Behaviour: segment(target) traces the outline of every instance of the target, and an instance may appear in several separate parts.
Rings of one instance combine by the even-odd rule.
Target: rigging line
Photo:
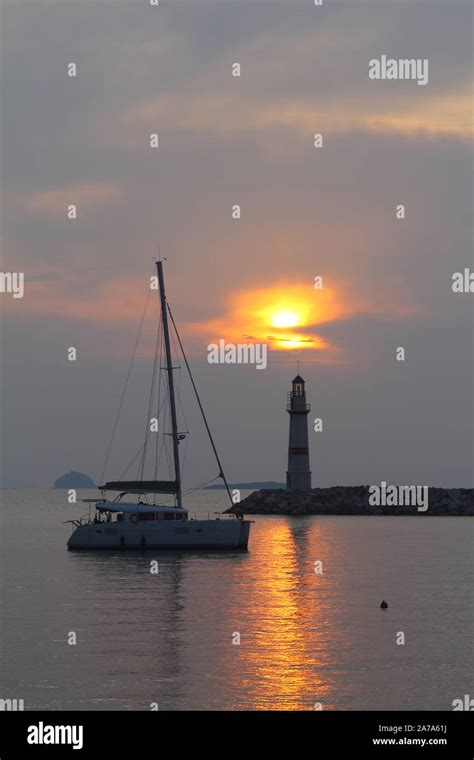
[[[220,478],[220,475],[218,475],[213,478],[212,478],[197,486],[189,489],[185,493],[190,493],[197,490],[201,490],[205,488],[207,486]]]
[[[160,419],[161,406],[160,402],[161,398],[161,361],[163,346],[163,331],[164,330],[160,329],[160,347],[159,351],[160,361],[160,365],[158,379],[157,409],[157,419]],[[154,477],[156,481],[157,476],[159,461],[159,434],[156,438],[155,457],[155,466]],[[160,328],[162,327],[161,320],[161,313],[160,316]]]
[[[147,421],[144,445],[143,448],[143,456],[139,480],[142,482],[146,457],[146,449],[150,434],[150,417],[153,403],[156,378],[156,371],[158,352],[159,339],[160,329],[158,329],[155,344],[155,350],[151,385],[148,409]]]
[[[231,504],[233,504],[232,497],[230,491],[219,457],[204,411],[189,365],[172,313],[169,304],[167,304],[169,315],[174,328],[181,351],[183,356],[196,397],[203,419],[216,460],[220,470],[219,475],[224,482]]]
[[[163,442],[162,451],[164,451],[166,461],[168,469],[168,474],[170,479],[175,478],[175,466],[172,462],[173,451],[171,451],[173,444],[171,434],[166,434],[165,431],[167,429],[168,415],[171,417],[171,398],[170,379],[168,371],[168,362],[164,350],[160,355],[160,383],[161,381],[161,370],[166,370],[166,380],[164,381],[164,394],[165,396],[164,403],[166,403],[164,411],[163,438]],[[170,362],[173,370],[173,353],[170,345]],[[164,328],[163,324],[163,345],[165,341]],[[173,335],[171,333],[170,337],[174,347]],[[167,436],[170,441],[165,441]],[[173,497],[175,502],[176,505],[176,497]],[[181,374],[181,370],[179,370],[179,375]],[[170,425],[173,423],[170,420]],[[174,353],[177,353],[175,349]]]
[[[184,495],[188,495],[198,490],[202,490],[215,481],[219,479],[220,479],[220,475],[218,475],[213,478],[209,480],[198,486],[189,489],[184,492]]]
[[[143,450],[143,444],[142,444],[127,466],[120,475],[119,480],[120,481],[132,466],[135,462]],[[139,468],[137,470],[137,475],[136,479],[138,480]],[[161,408],[163,408],[165,401],[163,401],[161,405]],[[162,444],[161,449],[163,446],[163,442],[162,440]]]
[[[213,478],[195,487],[187,489],[188,490],[183,491],[182,495],[184,496],[194,492],[194,491],[201,490],[205,488],[216,480],[220,479],[220,475],[218,475]],[[170,503],[171,499],[166,499],[160,500],[162,504]]]
[[[181,473],[184,474],[185,468],[186,459],[188,448],[189,437],[187,436],[185,440],[184,452],[181,467]]]
[[[170,451],[172,444],[170,439],[168,442],[164,439],[167,438],[171,439],[171,435],[169,433],[166,437],[164,433],[163,438],[163,449],[168,468],[168,475],[169,479],[173,478],[174,469],[171,464],[171,453]],[[163,429],[164,431],[168,421],[169,401],[164,410],[164,424]],[[169,398],[169,385],[167,381],[166,400],[170,399]]]
[[[160,464],[164,447],[164,437],[162,434],[157,457],[157,461],[155,471],[155,479],[157,479],[157,474]],[[159,415],[159,419],[161,414],[161,409],[162,409],[165,403],[165,401],[163,401],[160,407]],[[164,427],[164,423],[163,421],[163,425]]]
[[[119,478],[119,482],[123,477],[128,471],[142,452],[143,448],[143,445],[141,445],[137,452],[126,468],[121,474]]]
[[[160,366],[158,369],[158,390],[156,402],[156,414],[158,421],[160,418],[160,410],[161,388],[161,352],[163,347],[162,345],[161,328],[160,330]],[[155,456],[155,480],[157,479],[158,469],[158,452],[159,436],[156,437]],[[161,321],[160,324],[161,327]]]
[[[189,438],[189,428],[184,408],[181,399],[182,370],[179,366],[178,370],[177,393],[177,401],[184,425],[184,429],[186,433],[184,452],[181,465],[181,475],[183,479],[185,468],[186,458],[188,450]],[[171,334],[173,347],[176,357],[178,357],[179,353],[174,334]]]
[[[142,315],[139,325],[131,360],[126,377],[125,384],[122,394],[112,434],[107,451],[105,460],[100,479],[100,483],[102,483],[109,459],[122,408],[129,380],[137,349],[144,320],[148,305],[151,290],[148,288],[144,309]]]
[[[163,345],[164,341],[164,331],[162,321],[162,315],[160,309],[160,340],[159,357],[160,359],[158,371],[158,383],[157,406],[157,418],[159,421],[159,425],[161,428],[164,421],[164,413],[162,417],[162,404],[161,400],[162,386],[162,367],[164,351]],[[164,444],[164,438],[163,433],[159,433],[156,438],[155,457],[155,466],[154,477],[157,481],[159,467]],[[154,504],[156,504],[157,495],[155,493],[154,498]],[[163,406],[166,400],[167,399],[163,398]]]
[[[183,405],[181,399],[181,392],[182,372],[181,367],[178,368],[177,391],[177,399],[179,407],[183,420],[184,425],[184,429],[189,433],[189,428],[186,417]],[[171,333],[171,336],[173,347],[176,357],[178,357],[179,353],[176,342],[175,337],[173,333]]]
[[[163,423],[162,428],[163,432],[162,439],[162,445],[160,451],[160,460],[163,451],[168,464],[168,473],[170,476],[170,466],[166,442],[165,432],[167,424],[168,394],[168,388],[165,380],[163,383]],[[160,392],[161,390],[162,377],[161,373],[166,367],[164,360],[164,353],[162,350],[160,353]],[[162,342],[164,342],[164,329],[163,332],[163,338]]]
[[[187,435],[190,433],[188,424],[185,412],[184,407],[181,400],[181,370],[180,368],[179,373],[178,399],[179,406],[182,416],[184,424],[184,429]]]

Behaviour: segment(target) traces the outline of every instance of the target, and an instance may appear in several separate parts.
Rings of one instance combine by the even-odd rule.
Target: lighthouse
[[[310,405],[306,403],[305,381],[299,374],[292,380],[292,389],[287,395],[287,410],[290,416],[287,485],[288,489],[311,490],[311,475],[309,459],[308,436],[308,422],[307,417],[310,410]]]

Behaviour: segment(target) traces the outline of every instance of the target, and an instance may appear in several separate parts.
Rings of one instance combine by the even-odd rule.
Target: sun
[[[278,328],[288,328],[296,326],[299,322],[299,318],[298,314],[294,311],[287,309],[283,309],[275,312],[271,315],[271,326]]]
[[[321,326],[351,313],[341,293],[328,286],[318,291],[311,282],[301,282],[280,281],[252,289],[243,288],[229,294],[229,305],[226,311],[221,317],[194,326],[190,328],[204,335],[204,328],[207,340],[211,333],[215,342],[223,336],[228,341],[238,343],[243,337],[247,341],[267,344],[270,350],[281,351],[301,350],[310,351],[333,351],[333,345],[323,338],[319,331]]]

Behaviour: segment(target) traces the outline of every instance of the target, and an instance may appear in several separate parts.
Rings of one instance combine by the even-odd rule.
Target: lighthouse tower
[[[287,485],[287,489],[311,490],[311,474],[309,460],[308,435],[308,425],[307,416],[310,410],[310,405],[306,403],[305,382],[299,374],[292,380],[292,390],[287,395],[287,410],[290,416]]]

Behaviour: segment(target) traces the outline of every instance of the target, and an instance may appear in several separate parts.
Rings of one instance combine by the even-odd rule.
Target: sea
[[[248,552],[217,551],[67,552],[66,543],[72,528],[66,521],[88,513],[88,503],[69,504],[64,490],[5,490],[0,492],[0,598],[1,604],[0,699],[22,699],[26,710],[451,710],[453,701],[473,692],[473,519],[468,517],[254,516]],[[200,517],[226,508],[225,492],[209,490],[190,493],[186,507]],[[92,498],[97,492],[82,491],[78,498]],[[380,609],[382,599],[388,602],[388,610]]]

